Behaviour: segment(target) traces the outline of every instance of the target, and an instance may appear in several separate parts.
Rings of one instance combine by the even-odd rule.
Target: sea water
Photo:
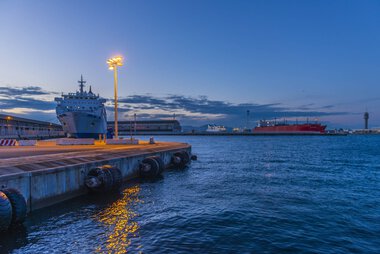
[[[187,142],[191,144],[193,152],[199,157],[187,169],[177,169],[165,172],[162,177],[151,180],[136,180],[126,183],[119,195],[88,195],[34,212],[27,217],[23,226],[0,236],[0,252],[25,253],[125,253],[203,253],[380,253],[380,136],[230,136],[220,137],[180,136],[158,136],[155,140]]]

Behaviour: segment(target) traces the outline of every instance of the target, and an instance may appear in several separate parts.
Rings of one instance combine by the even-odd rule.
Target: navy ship
[[[57,117],[68,137],[79,138],[98,138],[100,134],[107,134],[107,128],[106,111],[104,105],[106,100],[93,93],[90,85],[89,91],[84,91],[85,82],[81,74],[81,80],[78,81],[80,90],[75,93],[62,94],[62,96],[54,99],[57,103],[56,109]]]

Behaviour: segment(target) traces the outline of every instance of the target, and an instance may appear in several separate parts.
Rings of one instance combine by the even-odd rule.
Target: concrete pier
[[[179,151],[186,151],[191,153],[191,146],[185,143],[159,142],[155,144],[148,144],[148,142],[142,142],[138,145],[107,145],[103,143],[95,143],[95,145],[67,146],[58,146],[53,142],[44,141],[33,147],[0,147],[0,189],[9,188],[14,188],[19,190],[26,199],[29,211],[38,209],[84,194],[88,191],[84,184],[84,180],[89,170],[95,167],[101,166],[106,164],[118,167],[121,171],[124,179],[129,179],[137,176],[140,162],[145,158],[151,156],[160,156],[163,160],[165,164],[169,164],[173,154]]]

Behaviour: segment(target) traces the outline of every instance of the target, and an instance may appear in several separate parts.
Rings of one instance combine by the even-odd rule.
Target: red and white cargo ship
[[[321,134],[325,134],[326,125],[322,125],[318,123],[289,124],[285,122],[268,121],[262,120],[261,120],[257,126],[253,129],[253,133],[268,134]]]

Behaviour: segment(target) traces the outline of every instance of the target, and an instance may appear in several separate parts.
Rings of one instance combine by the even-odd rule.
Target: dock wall
[[[138,176],[139,163],[145,158],[151,156],[160,156],[163,160],[166,166],[169,164],[173,153],[184,150],[191,153],[191,146],[188,147],[157,152],[148,150],[135,155],[116,157],[105,160],[93,160],[76,164],[75,165],[55,167],[46,169],[41,169],[30,172],[4,175],[0,176],[0,188],[14,188],[19,190],[27,200],[28,210],[30,211],[49,206],[62,201],[85,194],[88,192],[84,182],[88,172],[92,168],[108,164],[117,167],[121,170],[124,181]]]

